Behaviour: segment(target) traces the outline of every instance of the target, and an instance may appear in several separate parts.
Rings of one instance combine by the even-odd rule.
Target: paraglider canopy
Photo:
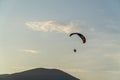
[[[77,35],[81,38],[83,43],[86,43],[86,39],[85,36],[80,33],[71,33],[69,36],[71,37],[73,35]]]

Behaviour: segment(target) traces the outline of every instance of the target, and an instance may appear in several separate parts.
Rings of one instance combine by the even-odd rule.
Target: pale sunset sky
[[[82,80],[120,80],[120,0],[0,0],[0,74],[9,74],[35,68],[56,68],[64,71]],[[80,32],[86,37],[87,41],[84,45],[81,39],[75,35],[69,38],[69,34],[73,32]],[[73,51],[76,47],[77,51],[75,54]]]

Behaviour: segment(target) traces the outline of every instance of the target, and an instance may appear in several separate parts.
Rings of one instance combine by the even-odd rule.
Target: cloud
[[[45,21],[43,22],[26,22],[25,24],[31,29],[37,31],[50,32],[54,32],[52,31],[59,32],[68,33],[75,32],[79,32],[80,30],[77,26],[76,24],[71,22],[72,23],[65,24],[53,21]]]
[[[37,50],[29,49],[23,49],[22,51],[26,53],[30,53],[35,54],[39,52]]]

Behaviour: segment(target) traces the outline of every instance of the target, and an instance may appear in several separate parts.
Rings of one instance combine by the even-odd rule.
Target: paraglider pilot
[[[74,53],[75,52],[78,50],[74,49]]]

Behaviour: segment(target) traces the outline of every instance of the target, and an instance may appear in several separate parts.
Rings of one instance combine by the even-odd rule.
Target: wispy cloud
[[[27,22],[25,23],[30,29],[38,31],[49,32],[54,32],[52,31],[59,32],[67,33],[74,32],[79,32],[80,30],[75,23],[71,23],[73,22],[65,24],[54,21],[45,21],[43,22]]]
[[[39,52],[37,50],[29,49],[22,49],[24,50],[20,50],[26,53],[30,53],[35,54]]]

